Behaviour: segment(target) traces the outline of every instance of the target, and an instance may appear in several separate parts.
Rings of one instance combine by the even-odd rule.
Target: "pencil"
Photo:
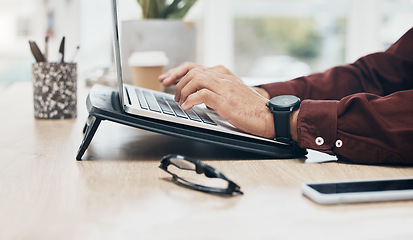
[[[47,35],[45,38],[45,47],[44,56],[46,63],[48,60],[48,42],[49,38]]]

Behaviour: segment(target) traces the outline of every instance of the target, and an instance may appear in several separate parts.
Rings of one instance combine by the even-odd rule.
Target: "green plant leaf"
[[[165,19],[169,18],[182,19],[193,5],[195,4],[196,0],[175,0],[171,1],[163,0],[137,0],[140,5],[142,9],[142,14],[143,18],[161,18]]]
[[[196,0],[183,0],[183,4],[182,7],[179,6],[180,4],[177,5],[177,7],[176,11],[172,12],[168,17],[168,18],[181,19],[185,16],[192,6],[195,4]]]

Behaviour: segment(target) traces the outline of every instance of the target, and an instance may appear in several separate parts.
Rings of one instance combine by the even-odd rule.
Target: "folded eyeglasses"
[[[214,168],[197,160],[194,160],[184,156],[175,154],[171,154],[163,157],[159,167],[163,170],[172,175],[172,180],[179,185],[191,189],[209,193],[231,195],[244,194],[240,191],[240,187],[235,183],[224,176],[221,172]],[[200,177],[202,173],[208,178]]]

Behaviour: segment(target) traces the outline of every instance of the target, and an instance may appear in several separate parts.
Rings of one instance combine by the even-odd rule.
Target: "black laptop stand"
[[[295,158],[304,156],[307,152],[306,150],[295,146],[276,144],[271,142],[223,133],[164,121],[138,116],[130,115],[123,113],[119,104],[119,100],[118,91],[109,87],[99,85],[95,85],[89,94],[86,101],[87,111],[89,112],[89,116],[83,130],[84,138],[77,153],[76,159],[80,160],[88,147],[99,125],[102,120],[107,120],[126,125],[150,131],[188,139],[222,146],[269,156],[276,158]]]

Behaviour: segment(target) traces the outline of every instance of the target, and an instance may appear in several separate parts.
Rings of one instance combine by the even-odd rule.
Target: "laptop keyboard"
[[[148,110],[169,115],[204,123],[212,125],[216,125],[216,123],[204,112],[198,109],[193,108],[188,110],[183,110],[177,102],[171,97],[160,94],[154,93],[144,90],[140,91],[139,89],[134,89],[137,95],[138,101],[142,109]]]

